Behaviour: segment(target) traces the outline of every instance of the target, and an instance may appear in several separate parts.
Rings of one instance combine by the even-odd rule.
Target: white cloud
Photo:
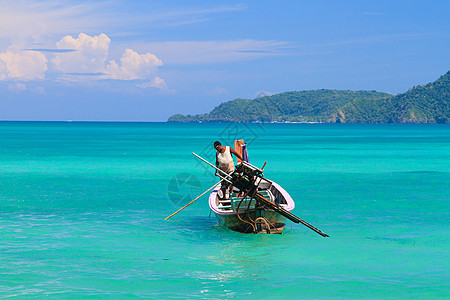
[[[167,90],[168,88],[164,80],[159,77],[155,77],[151,82],[151,86],[157,88],[161,89],[162,90]]]
[[[223,13],[231,13],[247,9],[245,5],[207,5],[195,6],[188,4],[175,6],[171,4],[157,5],[143,1],[139,4],[138,9],[133,9],[134,5],[129,5],[128,1],[113,1],[109,0],[87,1],[36,0],[0,0],[0,47],[11,43],[20,44],[22,48],[27,47],[31,43],[36,43],[44,47],[48,47],[53,44],[52,37],[81,32],[93,32],[100,31],[112,33],[116,36],[131,33],[160,29],[161,27],[176,26],[207,21],[211,19],[211,16]]]
[[[157,68],[163,65],[162,61],[158,57],[153,54],[149,53],[140,54],[132,49],[126,49],[123,54],[118,64],[115,60],[111,60],[106,64],[108,57],[111,40],[106,34],[100,34],[96,36],[90,36],[81,32],[76,39],[68,34],[56,43],[57,50],[72,50],[70,51],[53,52],[54,57],[51,61],[54,67],[54,71],[60,72],[59,79],[76,82],[83,81],[88,77],[92,83],[92,80],[110,79],[119,80],[139,80],[144,81],[137,85],[144,88],[153,87],[163,90],[168,90],[167,86],[164,80],[157,76]],[[6,53],[0,53],[0,80],[4,80],[14,78],[30,80],[35,79],[43,79],[47,69],[47,59],[45,55],[38,51],[29,51],[8,50]]]
[[[33,51],[19,51],[9,50],[3,53],[0,53],[0,80],[12,79],[13,78],[28,80],[43,79],[47,70],[47,59],[45,55],[39,52]]]
[[[61,35],[70,32],[78,32],[95,28],[99,28],[113,24],[109,14],[105,13],[105,3],[99,2],[95,3],[75,4],[68,1],[42,0],[2,0],[0,6],[0,38],[9,38],[15,41],[30,38],[37,41],[42,41],[43,37],[49,35]]]
[[[20,93],[25,91],[41,95],[45,95],[46,93],[44,88],[40,86],[34,86],[33,88],[33,85],[29,86],[23,82],[12,82],[7,85],[7,89],[11,91],[16,93]]]
[[[138,79],[149,79],[153,78],[157,68],[163,64],[161,60],[154,55],[150,53],[140,54],[130,49],[126,49],[120,61],[120,66],[113,60],[107,65],[105,73],[105,77],[111,79],[129,80]]]
[[[82,81],[85,75],[90,75],[88,79],[95,80],[103,79],[124,80],[146,80],[137,86],[141,87],[154,87],[162,90],[167,88],[165,81],[157,76],[157,68],[163,65],[162,61],[154,54],[148,53],[141,54],[131,49],[126,49],[121,57],[119,62],[112,60],[106,63],[108,57],[111,40],[106,34],[101,34],[97,36],[90,36],[80,32],[78,39],[68,35],[56,43],[57,49],[62,49],[75,50],[68,52],[55,54],[55,57],[52,62],[56,70],[64,73],[59,79],[74,81]]]
[[[223,6],[201,7],[192,8],[192,6],[184,7],[177,9],[165,9],[159,12],[155,11],[150,11],[136,19],[133,15],[135,23],[137,20],[140,24],[153,23],[159,27],[164,26],[177,26],[196,23],[204,22],[209,20],[210,15],[223,13],[227,13],[244,10],[248,7],[239,3],[238,5]]]
[[[27,87],[24,83],[20,82],[12,84],[10,84],[8,85],[8,89],[12,91],[17,92],[25,91],[27,88]]]
[[[138,87],[145,88],[152,87],[157,88],[163,91],[170,92],[176,92],[173,90],[169,90],[166,83],[165,83],[164,79],[160,78],[161,77],[156,76],[153,80],[142,83],[137,85]]]
[[[56,43],[57,49],[72,49],[77,51],[56,54],[52,61],[56,69],[56,70],[67,73],[101,73],[105,71],[105,63],[107,59],[109,47],[111,40],[107,35],[103,34],[92,37],[81,32],[76,39],[68,35],[66,36]]]
[[[291,45],[285,42],[249,40],[221,41],[181,41],[153,42],[147,43],[145,47],[151,50],[167,64],[199,64],[222,63],[254,59],[271,56],[285,54]]]

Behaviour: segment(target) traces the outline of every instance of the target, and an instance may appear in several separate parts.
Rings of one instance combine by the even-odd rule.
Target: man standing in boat
[[[222,146],[219,141],[214,141],[214,147],[216,150],[216,167],[229,174],[234,171],[234,162],[232,154],[241,160],[243,159],[240,154],[235,151],[232,147],[228,146]],[[223,181],[221,187],[222,194],[222,198],[228,198],[229,193],[228,188],[229,188],[229,184]],[[217,170],[215,174],[217,177]]]

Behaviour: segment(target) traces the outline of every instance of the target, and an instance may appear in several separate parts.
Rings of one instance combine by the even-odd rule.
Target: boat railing
[[[221,199],[217,198],[217,208],[228,211],[237,211],[239,206],[239,211],[244,211],[248,209],[254,209],[257,202],[255,198],[247,196],[243,199],[243,197],[238,195],[240,193],[231,193],[229,199]],[[274,202],[276,198],[273,194],[270,189],[265,189],[257,192],[260,194],[266,199],[272,202]]]

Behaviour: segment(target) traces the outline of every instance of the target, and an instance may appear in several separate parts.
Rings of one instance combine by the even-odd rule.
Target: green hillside
[[[416,86],[404,93],[390,97],[373,101],[365,101],[356,100],[349,103],[342,109],[338,111],[336,115],[340,115],[343,122],[358,123],[450,123],[450,71],[437,80],[424,86]]]
[[[360,99],[375,101],[389,96],[389,94],[374,92],[376,91],[349,91],[327,90],[316,90],[314,91],[288,92],[264,97],[251,100],[245,99],[237,99],[221,104],[215,108],[208,114],[196,115],[174,115],[168,119],[172,122],[238,122],[334,122],[336,112],[350,102]]]
[[[319,122],[332,123],[336,122],[353,123],[450,123],[450,71],[434,82],[426,85],[413,87],[405,93],[394,96],[389,94],[371,91],[315,90],[311,91],[289,92],[264,97],[251,100],[247,99],[237,99],[220,104],[209,113],[198,115],[182,115],[178,114],[170,117],[168,122]]]

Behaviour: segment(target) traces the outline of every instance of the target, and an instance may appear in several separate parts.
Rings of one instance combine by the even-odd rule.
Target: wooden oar
[[[185,208],[197,200],[204,195],[209,191],[215,187],[220,183],[224,180],[223,179],[221,180],[215,184],[210,188],[204,192],[196,198],[178,210],[169,216],[164,219],[167,220]]]

